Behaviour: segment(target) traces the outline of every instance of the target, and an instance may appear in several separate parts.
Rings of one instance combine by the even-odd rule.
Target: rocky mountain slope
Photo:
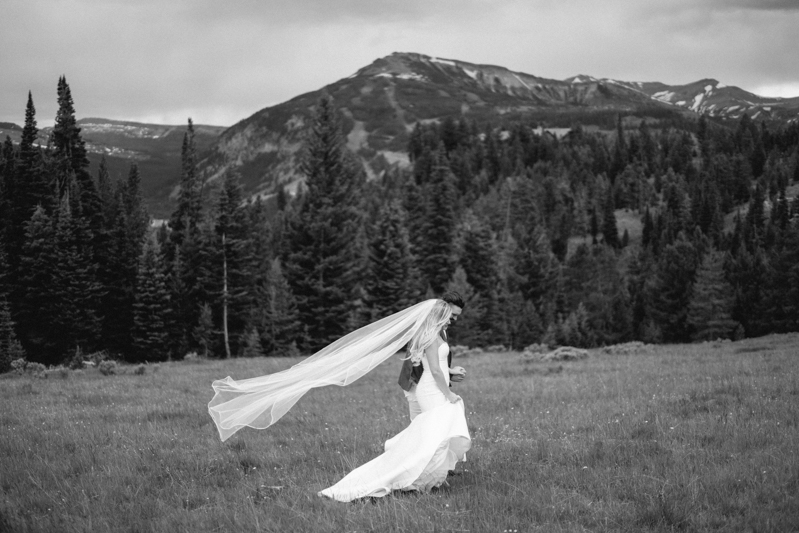
[[[681,86],[671,86],[656,82],[644,83],[634,83],[605,79],[604,82],[622,85],[634,90],[638,90],[652,98],[699,114],[730,119],[737,119],[746,113],[754,120],[796,121],[799,117],[799,97],[791,98],[772,98],[762,97],[733,86],[727,86],[714,79],[705,79]]]
[[[77,120],[88,151],[92,172],[96,173],[101,157],[105,156],[112,180],[125,178],[129,171],[131,162],[137,162],[142,180],[142,192],[151,214],[157,218],[167,218],[174,208],[170,200],[180,179],[180,156],[183,139],[187,126],[159,125],[94,118],[86,118]],[[194,125],[198,151],[207,151],[226,128],[218,126]],[[0,141],[8,135],[14,143],[18,143],[23,129],[16,124],[2,123],[0,127]],[[42,146],[46,146],[52,127],[39,130],[39,141]]]
[[[232,169],[240,172],[247,194],[268,196],[282,186],[292,191],[302,179],[298,171],[303,140],[312,109],[322,95],[329,95],[340,110],[348,148],[359,158],[367,175],[375,177],[392,165],[409,165],[405,151],[410,133],[417,122],[439,121],[448,116],[474,119],[478,124],[523,121],[553,128],[567,128],[576,123],[611,129],[619,113],[659,118],[696,117],[702,113],[721,119],[737,119],[745,113],[756,120],[794,121],[799,119],[799,98],[765,98],[708,78],[677,87],[657,82],[633,82],[579,75],[563,80],[554,80],[490,65],[483,65],[410,53],[394,53],[362,68],[350,76],[280,104],[259,111],[229,128],[195,125],[198,150],[202,154],[201,169],[208,180],[216,180]],[[180,176],[180,150],[186,126],[168,126],[89,118],[79,121],[95,169],[101,155],[105,154],[113,177],[125,177],[131,161],[137,161],[142,174],[144,196],[154,217],[166,218],[174,207],[172,202]],[[17,142],[22,128],[13,124],[0,124],[0,139],[7,134]],[[42,144],[46,144],[49,128],[41,130]]]
[[[726,87],[715,80],[703,80],[683,86],[672,86],[655,82],[628,82],[581,75],[563,80],[548,79],[491,65],[482,65],[409,53],[397,53],[379,59],[346,78],[278,105],[264,109],[233,126],[223,133],[202,164],[207,177],[214,180],[233,168],[239,170],[249,193],[269,194],[281,186],[293,189],[301,178],[297,171],[303,136],[313,106],[324,93],[331,96],[342,112],[347,145],[362,160],[366,173],[373,177],[393,164],[408,164],[405,148],[409,134],[417,122],[437,121],[447,116],[466,117],[482,122],[523,120],[564,127],[577,122],[608,127],[619,113],[632,113],[659,118],[707,114],[721,118],[738,118],[745,112],[755,119],[796,120],[799,115],[799,99],[766,99],[734,87]]]

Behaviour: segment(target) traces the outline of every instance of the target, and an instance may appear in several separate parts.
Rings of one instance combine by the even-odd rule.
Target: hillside
[[[195,125],[197,148],[202,155],[201,168],[207,179],[215,180],[231,169],[240,172],[247,195],[272,195],[280,186],[292,191],[302,178],[297,170],[306,126],[311,110],[322,95],[330,95],[341,112],[348,148],[359,158],[367,175],[374,178],[393,165],[408,166],[407,141],[415,124],[464,117],[482,125],[523,121],[565,131],[575,123],[611,130],[618,114],[648,117],[654,121],[697,117],[702,112],[718,119],[738,119],[745,113],[755,120],[790,122],[799,119],[799,98],[765,98],[709,78],[684,85],[616,80],[581,74],[560,81],[498,67],[411,53],[395,53],[374,61],[350,76],[277,105],[265,108],[230,127]],[[101,155],[105,155],[113,177],[126,176],[131,161],[137,161],[141,171],[144,197],[154,218],[166,218],[172,210],[180,173],[180,151],[185,125],[175,126],[137,123],[87,117],[79,121],[95,173]],[[0,139],[8,135],[17,143],[22,130],[17,124],[1,123]],[[46,144],[49,127],[40,131],[41,144]]]
[[[174,207],[170,198],[179,182],[180,176],[180,153],[186,126],[147,124],[98,118],[85,118],[78,121],[91,163],[91,173],[95,175],[102,156],[105,156],[112,180],[126,177],[132,162],[137,163],[142,177],[142,192],[151,214],[156,218],[167,218]],[[200,151],[207,150],[226,128],[218,126],[194,125],[197,146]],[[16,124],[2,123],[0,127],[0,138],[10,137],[14,143],[18,143],[23,129]],[[52,127],[39,130],[39,141],[42,146],[46,146]]]
[[[247,190],[252,194],[269,194],[281,186],[293,189],[301,178],[297,170],[304,129],[311,109],[322,95],[330,95],[341,110],[349,148],[358,156],[368,176],[376,176],[392,164],[407,165],[408,159],[405,150],[409,134],[416,123],[438,121],[448,116],[469,118],[481,123],[502,121],[506,123],[522,120],[567,128],[575,123],[610,128],[618,113],[652,117],[657,119],[698,116],[701,112],[720,118],[738,118],[745,112],[754,118],[793,121],[799,116],[799,99],[766,99],[734,87],[726,87],[715,80],[703,80],[683,86],[672,86],[661,83],[627,82],[581,75],[561,81],[513,71],[500,66],[483,65],[410,53],[395,53],[379,59],[348,77],[278,105],[261,110],[225,131],[202,163],[207,176],[214,180],[230,169],[240,170]]]

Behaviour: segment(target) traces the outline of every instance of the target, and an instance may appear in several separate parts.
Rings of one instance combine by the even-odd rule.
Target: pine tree
[[[649,300],[650,295],[647,290],[647,282],[653,274],[653,251],[649,248],[645,248],[631,256],[625,279],[626,289],[629,299],[629,308],[632,334],[633,338],[641,340],[643,336],[643,330],[648,318],[648,312],[651,307]]]
[[[25,243],[20,260],[20,275],[17,282],[19,294],[25,297],[18,297],[18,332],[30,354],[33,361],[42,362],[50,359],[50,341],[49,337],[50,325],[55,318],[52,305],[54,298],[53,290],[54,274],[57,259],[52,219],[48,216],[43,207],[39,206],[25,226]]]
[[[222,299],[224,290],[223,253],[222,243],[213,220],[205,218],[180,248],[185,251],[184,259],[183,282],[187,290],[187,300],[183,303],[186,313],[184,319],[189,331],[198,323],[200,310],[205,303],[211,306],[215,334],[213,352],[220,355],[226,354],[224,343]]]
[[[247,212],[243,203],[242,190],[238,173],[233,172],[226,174],[219,196],[215,229],[220,249],[222,294],[220,296],[222,312],[222,325],[226,355],[231,356],[231,345],[238,351],[243,348],[249,312],[254,303],[252,296],[253,290],[253,278],[251,270],[253,261],[250,251],[250,240],[247,233],[248,227]]]
[[[255,357],[263,356],[264,354],[261,344],[261,340],[260,335],[257,329],[251,326],[243,337],[243,341],[242,356],[250,358]]]
[[[194,331],[198,323],[202,306],[212,302],[216,289],[214,285],[220,276],[214,271],[216,263],[213,256],[216,252],[212,229],[207,227],[203,230],[203,181],[197,167],[196,143],[193,122],[189,119],[181,150],[181,179],[177,205],[170,217],[168,245],[164,245],[164,258],[167,265],[168,284],[171,296],[170,336],[172,352],[177,355],[184,354],[195,345]],[[209,344],[208,350],[213,350]]]
[[[128,359],[138,359],[134,352],[131,334],[133,327],[133,306],[136,289],[138,268],[149,224],[149,216],[144,209],[141,197],[140,177],[136,163],[131,165],[126,182],[117,182],[112,198],[103,198],[103,231],[95,237],[104,243],[104,248],[98,258],[99,270],[99,277],[106,289],[102,304],[103,326],[103,339],[107,349]],[[103,197],[109,193],[104,190]]]
[[[525,241],[521,242],[516,253],[513,270],[521,277],[519,281],[519,288],[525,300],[530,301],[539,312],[545,315],[554,303],[553,295],[556,289],[556,281],[560,265],[556,257],[552,254],[546,234],[542,228],[537,227],[525,237]]]
[[[198,322],[193,331],[194,340],[202,347],[204,357],[208,357],[212,353],[214,342],[214,338],[216,333],[214,327],[213,314],[209,304],[206,303],[201,306]]]
[[[16,169],[16,156],[13,144],[9,136],[7,136],[0,152],[0,240],[6,243],[11,236],[11,217],[14,204],[14,184]]]
[[[81,128],[77,126],[73,101],[70,88],[63,75],[58,82],[58,107],[54,126],[51,132],[49,141],[56,170],[56,191],[59,199],[68,194],[72,196],[74,216],[79,216],[87,221],[89,229],[94,233],[99,232],[102,222],[102,206],[95,184],[88,170],[89,162],[85,143],[80,134]],[[75,205],[80,205],[79,209],[75,211]]]
[[[472,285],[477,292],[486,295],[497,286],[497,270],[495,262],[496,254],[494,250],[491,233],[488,227],[478,219],[474,219],[471,223],[465,234],[463,242],[463,253],[460,262],[466,273],[468,282]]]
[[[103,227],[106,228],[110,227],[116,214],[115,195],[113,185],[111,181],[106,158],[102,155],[98,168],[98,177],[97,184],[98,194],[102,206],[103,220]]]
[[[297,340],[301,327],[297,305],[288,283],[282,272],[280,260],[276,258],[272,262],[269,268],[265,286],[260,291],[262,302],[262,315],[259,330],[261,334],[261,344],[266,355],[287,356],[297,355]]]
[[[541,342],[543,336],[545,332],[543,323],[540,314],[532,302],[523,300],[523,304],[521,313],[518,317],[518,323],[515,328],[514,342],[511,345],[516,349],[521,349],[532,344]]]
[[[9,304],[5,296],[0,295],[0,374],[11,371],[11,362],[18,359],[25,357],[25,351],[16,336],[15,328],[15,324],[12,318]]]
[[[753,234],[758,235],[762,235],[765,223],[765,211],[764,207],[765,199],[765,194],[760,184],[757,184],[754,189],[753,195],[749,203],[746,219],[747,225],[753,230]]]
[[[639,128],[639,132],[641,148],[640,152],[641,160],[644,166],[644,169],[647,175],[654,173],[657,169],[657,148],[648,125],[648,121],[645,119],[641,121]]]
[[[99,312],[103,293],[97,274],[98,266],[94,259],[94,253],[89,239],[90,231],[86,220],[73,216],[68,196],[63,199],[55,221],[55,246],[56,262],[53,271],[51,307],[54,315],[51,323],[50,336],[53,348],[52,355],[60,360],[73,352],[78,347],[86,351],[90,351],[96,348],[100,340],[101,330],[101,316]]]
[[[124,208],[124,212],[126,223],[126,232],[128,239],[132,244],[135,252],[140,253],[143,248],[143,240],[149,226],[149,216],[143,204],[141,189],[141,179],[137,164],[132,162],[129,172],[128,177],[123,190],[122,201]]]
[[[354,237],[358,234],[362,216],[357,206],[362,179],[345,150],[337,113],[330,99],[324,97],[315,108],[301,169],[306,178],[306,191],[296,214],[290,219],[286,239],[289,249],[285,255],[285,273],[297,301],[300,319],[306,330],[300,349],[314,350],[331,342],[346,333],[352,326],[351,318],[357,301],[357,289],[363,271],[361,250],[357,248],[358,241]]]
[[[613,155],[608,176],[613,184],[617,176],[617,175],[621,173],[627,165],[628,162],[627,145],[624,133],[621,114],[617,117],[616,132],[616,136]]]
[[[171,232],[171,240],[173,244],[182,245],[184,241],[191,238],[201,221],[201,216],[203,185],[197,167],[197,159],[195,133],[192,120],[189,118],[187,130],[184,135],[181,153],[181,179],[177,207],[170,218],[169,225]]]
[[[189,322],[189,317],[193,316],[185,307],[189,301],[189,289],[185,284],[183,275],[185,271],[179,246],[174,245],[175,250],[172,256],[172,261],[168,263],[166,258],[168,254],[164,254],[166,282],[170,298],[170,307],[168,317],[168,339],[170,352],[177,358],[181,358],[187,354],[191,345],[191,339],[196,340],[193,333],[198,324]],[[162,241],[162,246],[173,246],[169,239]],[[212,345],[203,346],[205,357]],[[209,319],[211,321],[210,307],[205,303],[208,307]],[[198,310],[201,314],[203,310]]]
[[[690,333],[687,321],[688,307],[691,297],[697,266],[697,256],[696,249],[681,233],[676,242],[666,247],[661,256],[657,267],[656,274],[648,286],[648,300],[651,306],[647,314],[653,318],[662,332],[664,342],[685,342],[689,340]]]
[[[45,174],[44,163],[40,147],[36,145],[38,133],[34,106],[31,93],[29,91],[25,117],[25,121],[14,168],[15,172],[13,177],[7,173],[7,192],[11,204],[10,223],[7,243],[12,276],[16,276],[16,272],[19,267],[19,257],[22,251],[25,235],[25,225],[29,220],[38,206],[42,206],[45,210],[50,211],[53,205],[53,193]]]
[[[427,196],[425,213],[421,229],[423,237],[415,251],[419,268],[427,282],[435,293],[441,293],[454,272],[455,267],[454,252],[454,233],[456,221],[454,178],[448,164],[444,148],[440,146],[435,155]]]
[[[138,266],[135,300],[133,304],[133,324],[132,339],[137,359],[141,361],[163,361],[169,357],[168,330],[169,296],[158,244],[154,239],[150,238],[145,243]]]
[[[8,283],[9,279],[9,267],[6,257],[4,243],[0,233],[0,373],[8,372],[11,368],[11,362],[24,356],[24,350],[16,335],[15,324],[12,318],[10,306],[8,299],[11,288]]]
[[[615,214],[615,205],[612,190],[608,190],[603,211],[603,220],[602,231],[604,242],[609,246],[613,248],[618,248],[620,244],[619,242],[618,229]]]
[[[731,338],[738,323],[732,319],[731,315],[733,304],[733,292],[732,287],[726,279],[724,269],[724,254],[715,250],[710,250],[705,256],[697,272],[687,313],[687,324],[692,330],[691,338],[695,341],[712,340],[719,338]]]
[[[768,331],[782,333],[786,332],[799,331],[799,227],[789,227],[772,246],[769,255],[769,266],[767,273],[763,302],[765,320]]]
[[[560,319],[555,323],[550,325],[546,333],[543,338],[543,342],[551,346],[570,346],[586,348],[593,347],[595,344],[594,334],[589,325],[589,320],[588,313],[584,305],[580,303],[577,308],[573,311],[564,319]]]
[[[384,317],[401,310],[413,304],[418,298],[421,287],[418,287],[418,273],[415,268],[403,211],[399,203],[395,201],[383,207],[378,214],[376,233],[369,243],[369,277],[367,285],[368,300],[373,320]]]
[[[475,293],[474,288],[468,283],[464,269],[458,266],[450,280],[444,288],[442,292],[454,291],[460,294],[466,304],[462,314],[457,323],[457,327],[452,328],[447,332],[450,345],[483,346],[487,345],[483,330],[480,326],[480,322],[485,313],[484,299]]]
[[[40,206],[26,227],[26,241],[22,256],[19,285],[20,293],[25,296],[19,300],[19,331],[28,346],[32,357],[43,363],[56,364],[78,347],[88,351],[96,348],[100,335],[100,320],[98,314],[102,289],[97,280],[97,266],[92,259],[92,250],[86,242],[87,229],[85,221],[72,216],[69,198],[65,197],[55,218],[51,220]]]
[[[195,196],[186,192],[169,222],[170,227],[168,245],[164,249],[171,293],[170,336],[175,354],[180,354],[196,348],[194,332],[200,319],[200,312],[205,304],[210,305],[215,319],[214,327],[221,327],[222,266],[220,238],[215,229],[215,217],[210,214],[205,216],[201,209],[202,185],[199,180],[188,179],[188,184],[182,191],[188,191],[194,186],[198,192]],[[197,175],[192,156],[193,132],[184,136],[184,179],[188,175]],[[217,353],[215,342],[222,339],[214,338],[214,345],[208,347],[211,352]]]

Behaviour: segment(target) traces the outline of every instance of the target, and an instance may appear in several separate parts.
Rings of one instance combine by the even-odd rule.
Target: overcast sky
[[[52,125],[56,109],[56,85],[62,73],[70,85],[78,118],[95,117],[183,125],[190,116],[196,123],[229,126],[262,109],[346,77],[380,57],[400,51],[502,66],[538,76],[560,79],[579,74],[633,81],[657,81],[678,85],[709,77],[764,96],[799,96],[799,0],[406,0],[0,0],[0,122],[23,123],[28,90],[32,91],[39,127]]]

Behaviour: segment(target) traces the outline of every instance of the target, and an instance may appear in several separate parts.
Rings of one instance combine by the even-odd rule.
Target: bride
[[[464,457],[471,444],[463,402],[460,397],[450,391],[447,358],[449,347],[439,334],[450,322],[452,309],[446,301],[435,299],[425,301],[350,333],[290,369],[270,375],[235,382],[230,377],[212,383],[216,394],[209,404],[209,410],[223,441],[243,427],[266,428],[278,420],[311,388],[332,384],[343,386],[353,382],[408,344],[409,357],[415,362],[423,362],[425,370],[416,388],[417,398],[422,411],[405,430],[385,442],[384,453],[349,473],[336,484],[323,490],[318,494],[343,502],[366,497],[382,497],[394,491],[427,491],[444,483],[448,472]]]

